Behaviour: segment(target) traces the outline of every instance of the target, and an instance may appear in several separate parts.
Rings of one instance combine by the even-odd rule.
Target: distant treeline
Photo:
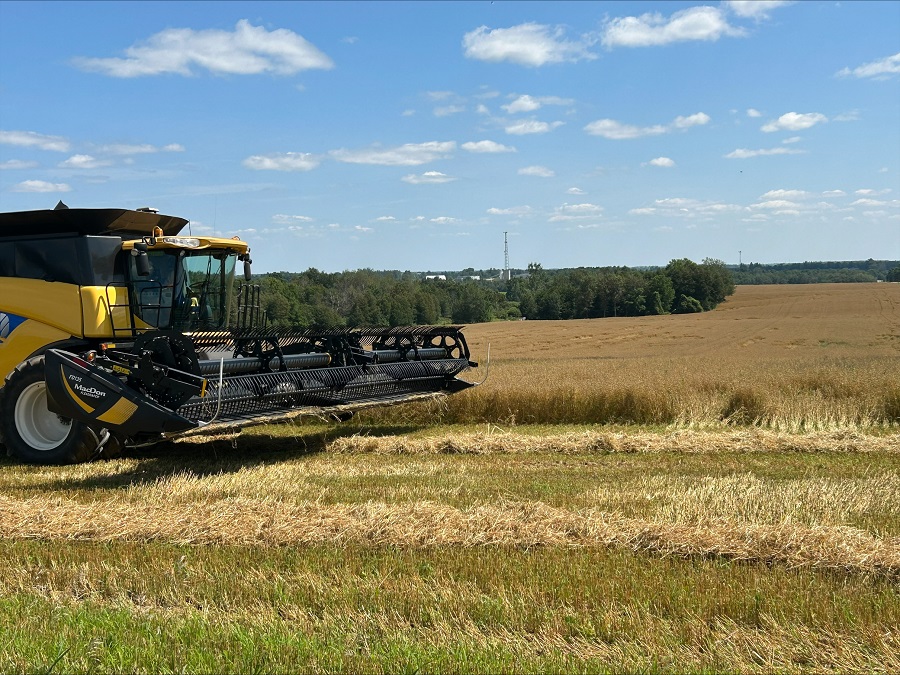
[[[538,265],[531,265],[527,278],[514,278],[509,282],[507,296],[510,300],[518,302],[520,312],[529,319],[565,319],[634,316],[698,312],[713,309],[735,291],[731,274],[723,262],[706,258],[701,265],[687,259],[672,260],[665,268],[653,270],[638,270],[625,267],[605,268],[584,268],[551,272],[545,271]]]
[[[314,269],[299,273],[280,272],[255,277],[252,283],[260,285],[262,308],[270,325],[363,326],[392,326],[444,323],[472,323],[503,319],[569,319],[697,312],[712,309],[734,292],[733,276],[722,261],[708,259],[699,264],[687,259],[672,260],[664,269],[638,270],[624,267],[544,270],[539,263],[530,265],[527,273],[508,280],[458,280],[426,279],[412,272],[381,272],[366,270],[328,274]]]
[[[735,284],[800,284],[823,283],[847,283],[883,281],[900,281],[900,261],[878,261],[870,259],[865,261],[816,262],[788,263],[767,265],[752,263],[731,267]]]

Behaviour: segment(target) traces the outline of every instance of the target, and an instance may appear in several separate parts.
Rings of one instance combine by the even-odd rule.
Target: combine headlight
[[[201,245],[199,239],[193,238],[169,237],[163,237],[162,241],[169,244],[189,248],[197,248]]]

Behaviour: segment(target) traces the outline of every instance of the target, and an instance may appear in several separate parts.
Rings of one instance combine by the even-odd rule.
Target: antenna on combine
[[[509,257],[508,246],[507,231],[504,231],[504,269],[502,274],[501,279],[505,281],[509,281],[511,277],[509,265]]]

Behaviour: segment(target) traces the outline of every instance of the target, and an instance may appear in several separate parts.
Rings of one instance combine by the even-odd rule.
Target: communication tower
[[[507,237],[507,233],[508,232],[504,231],[504,267],[503,271],[501,275],[501,279],[505,281],[509,281],[511,277],[509,263],[508,241]]]

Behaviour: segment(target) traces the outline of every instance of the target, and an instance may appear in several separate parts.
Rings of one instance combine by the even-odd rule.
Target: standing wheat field
[[[0,461],[0,671],[7,672],[773,672],[897,672],[900,660],[900,284],[741,287],[730,301],[706,314],[584,321],[491,323],[465,330],[476,359],[491,350],[490,376],[484,385],[442,401],[367,412],[340,426],[315,419],[249,429],[238,435],[190,438],[130,453],[119,459],[69,467],[33,467]]]
[[[492,361],[491,386],[451,401],[447,419],[461,422],[476,421],[531,423],[635,423],[703,427],[729,421],[788,431],[892,427],[900,420],[900,284],[740,286],[734,296],[711,313],[674,316],[478,325],[466,332],[474,353],[483,355],[490,342]]]

